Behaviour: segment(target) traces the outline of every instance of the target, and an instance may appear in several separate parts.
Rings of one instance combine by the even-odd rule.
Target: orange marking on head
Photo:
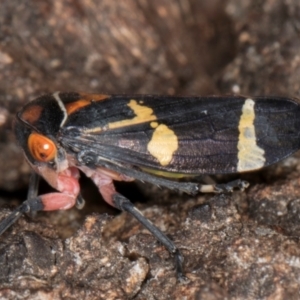
[[[28,107],[22,112],[20,118],[29,123],[32,124],[37,121],[38,121],[42,113],[43,109],[43,107],[39,105],[32,105]]]
[[[57,153],[57,148],[53,141],[45,136],[42,135],[37,133],[31,133],[29,137],[27,142],[29,150],[33,158],[38,161],[43,162],[48,162],[54,159]]]
[[[82,99],[81,100],[77,100],[77,101],[65,104],[65,107],[68,115],[69,115],[81,108],[87,106],[91,104],[91,102],[90,100]]]
[[[73,102],[72,102],[65,104],[65,107],[68,114],[69,115],[81,108],[89,105],[93,102],[91,101],[100,101],[108,98],[109,97],[108,95],[98,94],[88,94],[80,93],[80,96],[82,96],[82,98]]]
[[[82,98],[87,100],[94,101],[99,101],[104,100],[110,97],[109,95],[103,94],[93,94],[83,93],[79,93]]]

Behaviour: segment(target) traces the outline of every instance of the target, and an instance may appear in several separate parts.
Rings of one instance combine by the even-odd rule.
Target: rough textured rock
[[[0,203],[9,208],[1,208],[0,219],[5,218],[11,209],[26,197],[29,170],[14,140],[11,126],[14,113],[26,102],[43,92],[75,90],[112,93],[198,94],[240,93],[245,95],[280,94],[299,97],[299,55],[300,5],[297,0],[249,0],[207,1],[183,0],[174,2],[164,1],[91,1],[79,0],[59,1],[5,0],[1,4],[0,21]],[[299,180],[300,176],[299,159],[297,155],[264,171],[243,175],[252,185],[246,192],[237,192],[231,195],[202,195],[192,197],[142,184],[123,184],[118,186],[120,191],[137,202],[138,208],[173,239],[185,257],[184,265],[188,282],[177,282],[173,258],[138,222],[123,212],[115,217],[104,215],[103,211],[115,213],[100,204],[98,192],[84,179],[82,184],[87,204],[86,210],[51,213],[40,213],[33,218],[24,216],[0,238],[0,299],[226,299],[299,299],[300,258],[299,231],[300,223]],[[217,181],[227,181],[227,177],[221,177]],[[48,188],[42,184],[42,191]]]

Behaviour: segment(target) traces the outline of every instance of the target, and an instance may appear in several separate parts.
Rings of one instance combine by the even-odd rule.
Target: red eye
[[[28,139],[28,147],[30,152],[34,159],[41,162],[48,162],[55,158],[57,151],[56,145],[55,145],[53,141],[44,136],[37,133],[31,133]]]

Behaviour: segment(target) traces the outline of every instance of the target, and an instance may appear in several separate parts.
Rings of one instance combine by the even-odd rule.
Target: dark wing
[[[114,95],[102,101],[97,101],[70,114],[67,121],[59,134],[59,141],[69,153],[80,152],[88,150],[99,155],[99,165],[102,159],[149,170],[187,174],[209,174],[241,172],[257,169],[276,162],[284,158],[299,149],[300,111],[299,105],[295,101],[285,98],[264,97],[250,98],[233,96],[223,97],[179,97],[157,96],[134,96]]]

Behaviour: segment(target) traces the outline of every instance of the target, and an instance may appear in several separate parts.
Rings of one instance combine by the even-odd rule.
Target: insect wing
[[[69,153],[93,153],[97,158],[94,163],[101,165],[101,160],[107,160],[111,162],[154,172],[159,172],[189,174],[208,174],[241,172],[255,170],[274,163],[284,158],[299,149],[300,110],[299,104],[292,100],[286,98],[262,97],[255,98],[237,97],[179,97],[157,96],[131,96],[115,95],[79,108],[70,113],[67,120],[60,133],[60,142]]]

